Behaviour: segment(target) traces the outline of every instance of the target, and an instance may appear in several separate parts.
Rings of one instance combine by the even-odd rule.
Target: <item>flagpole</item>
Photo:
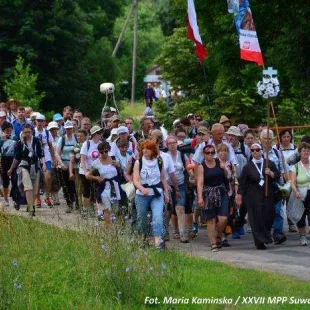
[[[269,168],[269,147],[270,145],[269,140],[270,116],[270,103],[271,102],[267,101],[267,142],[266,159],[266,168]],[[265,188],[265,197],[269,196],[268,195],[268,177],[266,177]]]
[[[209,122],[211,122],[211,107],[209,95],[208,86],[207,76],[206,71],[206,67],[204,62],[202,63],[204,78],[206,89],[206,101],[208,110],[209,118]]]

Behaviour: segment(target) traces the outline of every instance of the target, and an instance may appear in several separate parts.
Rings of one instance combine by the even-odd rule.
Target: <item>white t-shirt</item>
[[[170,155],[161,151],[160,152],[160,157],[162,157],[163,161],[163,165],[164,167],[166,180],[168,180],[170,174],[175,172],[174,164],[173,163],[172,159]]]
[[[94,169],[97,169],[101,177],[105,179],[111,179],[117,176],[117,171],[116,167],[110,164],[108,165],[104,165],[101,163],[99,158],[95,160],[94,160],[91,165]],[[101,195],[102,198],[107,198],[111,199],[111,187],[110,182],[106,181],[105,186],[105,188]],[[121,200],[120,193],[119,185],[115,180],[111,181],[113,182],[115,189],[116,196],[116,200]]]
[[[36,128],[35,129],[35,137],[37,137],[41,142],[43,151],[44,151],[45,162],[51,161],[51,155],[49,147],[48,142],[52,143],[53,141],[53,139],[51,133],[44,128],[42,129],[44,130],[40,131]]]
[[[279,150],[281,150],[285,160],[286,162],[288,158],[292,156],[296,153],[298,153],[298,150],[296,146],[293,146],[295,145],[291,143],[289,147],[290,148],[283,148],[282,145],[280,145]],[[272,147],[278,150],[277,144]]]
[[[140,181],[141,185],[146,184],[150,186],[157,184],[161,181],[161,175],[157,158],[150,160],[148,160],[143,157],[142,158],[142,167],[139,167],[140,171]],[[154,191],[152,188],[148,188],[148,196],[150,196],[154,195]],[[141,191],[137,188],[136,193],[136,194],[141,195],[142,195]],[[158,188],[158,190],[161,194],[163,192],[163,188]],[[138,159],[137,162],[139,162]]]
[[[124,156],[118,151],[115,156],[117,162],[119,163],[124,174],[127,172],[127,166],[130,161],[131,163],[132,157],[133,156],[128,155],[128,153],[127,152],[125,156]]]
[[[181,154],[178,150],[175,158],[171,156],[171,154],[169,153],[172,159],[175,170],[175,174],[177,181],[177,182],[179,185],[184,183],[184,166],[182,161]],[[169,175],[168,179],[168,183],[171,185],[173,185],[173,184],[171,179]],[[185,154],[185,156],[185,161],[187,158]]]
[[[91,140],[88,141],[85,141],[82,146],[80,154],[86,156],[86,169],[90,170],[93,161],[99,158],[100,154],[98,150],[98,146],[100,143],[101,142],[95,143]],[[85,174],[85,173],[84,169],[82,167],[80,163],[79,174]],[[89,144],[89,149],[88,147]]]

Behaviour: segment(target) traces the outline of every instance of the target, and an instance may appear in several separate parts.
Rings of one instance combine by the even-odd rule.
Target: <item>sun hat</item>
[[[97,133],[102,132],[103,130],[100,126],[96,125],[94,126],[90,129],[90,132],[91,136],[92,136]]]
[[[209,134],[210,133],[208,129],[206,127],[202,126],[198,127],[197,133],[199,133],[197,134],[201,133],[205,135]]]
[[[238,137],[239,136],[243,136],[243,135],[238,127],[234,126],[231,126],[226,133],[226,134],[233,135]]]
[[[64,125],[65,130],[66,129],[73,128],[74,127],[72,121],[66,121]]]
[[[220,119],[219,123],[222,124],[227,122],[232,123],[232,120],[231,120],[227,117],[224,115],[222,115]]]

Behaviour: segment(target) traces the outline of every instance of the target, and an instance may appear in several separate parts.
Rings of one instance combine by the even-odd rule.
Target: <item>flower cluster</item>
[[[273,77],[274,78],[263,78],[263,80],[257,83],[257,90],[258,94],[262,96],[263,98],[267,99],[272,97],[276,97],[280,91],[280,86],[279,82],[277,78]]]

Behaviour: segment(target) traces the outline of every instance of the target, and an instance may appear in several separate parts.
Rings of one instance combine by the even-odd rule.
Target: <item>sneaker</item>
[[[236,232],[233,232],[232,237],[234,239],[240,239],[241,238],[239,232],[240,231]]]
[[[45,200],[45,204],[49,207],[52,208],[53,206],[53,204],[50,198],[46,198]]]
[[[223,239],[222,240],[222,247],[230,247],[230,245],[227,239],[225,238]]]
[[[240,236],[244,236],[245,235],[245,231],[243,225],[241,228],[240,226],[239,234]]]
[[[36,199],[35,204],[37,208],[41,208],[42,204],[41,205],[41,200],[40,199]]]
[[[276,244],[280,244],[284,243],[287,239],[285,235],[283,234],[278,234],[274,236],[274,243]]]
[[[98,221],[104,221],[104,214],[99,214],[101,215],[98,215],[97,219],[98,217]]]
[[[289,232],[293,233],[298,232],[298,231],[295,226],[296,225],[289,225]]]
[[[307,246],[308,245],[307,238],[304,234],[303,236],[300,236],[300,245],[303,246]]]
[[[11,206],[10,205],[8,200],[6,199],[4,202],[4,206],[7,207]]]
[[[56,206],[60,205],[60,200],[59,202],[58,194],[54,194],[54,196],[52,193],[52,197],[53,205]]]
[[[198,234],[198,230],[199,228],[198,223],[194,222],[196,223],[193,223],[193,228],[192,229],[193,233]]]

